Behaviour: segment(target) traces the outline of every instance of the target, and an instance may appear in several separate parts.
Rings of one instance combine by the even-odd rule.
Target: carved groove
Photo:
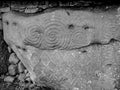
[[[75,27],[74,29],[70,31],[71,35],[70,42],[71,40],[70,45],[70,47],[73,48],[78,48],[82,46],[82,43],[83,45],[86,39],[87,39],[86,35],[88,31],[84,30],[83,28],[79,26],[80,27]],[[87,42],[86,41],[86,43],[87,43]]]
[[[28,27],[28,36],[29,37],[25,38],[24,43],[28,45],[32,45],[38,47],[40,47],[42,42],[43,34],[44,34],[43,29],[41,26],[35,25],[31,25],[33,26]]]
[[[67,37],[67,35],[64,24],[60,23],[62,22],[54,21],[56,22],[49,22],[45,28],[45,42],[44,43],[45,47],[52,49],[57,48],[66,48],[68,43],[66,42],[68,42]]]
[[[82,40],[82,36],[84,35],[82,35],[80,30],[76,29],[74,29],[74,30],[71,34],[71,42],[70,46],[71,44],[73,48],[78,47],[78,43],[81,43],[79,42],[81,38]]]

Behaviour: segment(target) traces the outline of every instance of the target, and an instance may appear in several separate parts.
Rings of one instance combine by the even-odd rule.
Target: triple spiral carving
[[[44,26],[44,27],[40,25],[32,25],[27,28],[28,32],[27,31],[28,35],[27,37],[24,41],[25,44],[30,45],[36,47],[40,49],[68,49],[79,48],[82,44],[85,39],[86,41],[87,36],[86,36],[88,32],[87,30],[83,30],[83,28],[79,27],[71,28],[73,29],[68,29],[62,22],[58,21],[47,21]]]

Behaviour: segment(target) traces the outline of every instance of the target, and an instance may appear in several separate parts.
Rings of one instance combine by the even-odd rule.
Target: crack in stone
[[[62,82],[63,87],[64,85],[72,87],[72,85],[76,85],[76,86],[81,88],[82,86],[82,84],[87,85],[93,85],[95,84],[94,81],[99,79],[99,77],[101,81],[97,83],[101,84],[101,87],[105,87],[104,86],[101,82],[103,82],[106,86],[106,81],[105,83],[102,81],[105,81],[107,77],[111,79],[113,78],[109,77],[110,73],[108,71],[107,73],[103,70],[99,70],[101,63],[103,64],[102,60],[105,62],[106,66],[108,66],[112,67],[113,65],[113,64],[112,60],[110,60],[114,52],[113,51],[115,50],[111,49],[109,51],[108,47],[113,48],[114,46],[113,44],[117,42],[119,42],[120,41],[113,38],[109,40],[109,42],[104,43],[97,40],[98,39],[91,41],[87,46],[87,44],[76,48],[70,49],[65,49],[61,50],[57,49],[49,50],[43,50],[42,54],[37,51],[36,51],[33,49],[30,50],[31,47],[32,48],[36,48],[32,46],[31,45],[30,48],[24,48],[23,47],[18,45],[12,49],[19,55],[17,56],[22,58],[23,65],[24,64],[31,74],[31,78],[34,82],[34,72],[37,73],[41,75],[43,75],[43,77],[39,78],[39,79],[43,79],[44,78],[43,82],[45,81],[49,83],[49,82],[56,86],[60,87],[59,81],[60,79]],[[44,61],[43,63],[41,57],[43,53],[45,57],[46,56],[48,55],[48,58],[50,62],[46,62],[46,66]],[[86,24],[82,26],[82,29],[87,31],[88,30],[92,28],[94,29],[95,28],[88,25],[87,26]],[[75,24],[68,24],[67,29],[71,30],[71,31],[75,29]],[[34,61],[39,58],[41,59],[40,60],[37,64],[38,65],[34,65]],[[35,58],[31,59],[31,57],[33,54],[37,54],[38,56],[38,58]],[[49,67],[50,63],[51,62],[56,65],[52,67],[53,69],[52,69]],[[94,71],[98,71],[97,70],[101,72],[99,74],[94,72]],[[103,54],[108,55],[106,54],[111,54],[105,57]],[[54,68],[58,68],[57,69],[56,71],[51,71],[55,69]],[[77,85],[78,81],[81,85],[79,86]],[[105,60],[103,59],[109,60],[106,63]],[[33,70],[37,67],[37,71]],[[69,82],[75,82],[70,84]],[[16,23],[12,23],[15,25],[16,25]],[[46,73],[47,75],[47,77],[45,77]],[[50,81],[48,81],[44,80],[46,79]],[[23,58],[20,56],[23,55]],[[106,52],[104,49],[106,48]],[[44,53],[44,51],[46,52],[48,53]],[[80,75],[76,74],[79,73]],[[61,65],[65,64],[64,65],[64,66]],[[55,47],[54,45],[53,48]],[[114,60],[113,57],[112,59]],[[107,75],[109,76],[104,76]],[[103,48],[104,46],[105,48]],[[101,55],[102,53],[102,57]],[[79,70],[80,68],[80,72]],[[59,80],[58,79],[59,76]],[[56,83],[57,81],[57,85]],[[103,49],[103,52],[102,50]],[[107,52],[108,51],[110,52]],[[104,59],[103,58],[104,56]]]

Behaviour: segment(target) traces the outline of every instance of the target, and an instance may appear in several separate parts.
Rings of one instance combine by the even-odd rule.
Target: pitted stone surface
[[[62,49],[70,49],[79,48],[88,45],[92,42],[97,41],[101,43],[108,43],[111,38],[113,38],[114,31],[116,30],[117,23],[113,22],[112,22],[111,18],[108,18],[104,16],[97,14],[99,15],[89,12],[82,12],[82,11],[78,13],[73,13],[74,16],[68,16],[65,14],[64,13],[59,15],[54,12],[55,13],[53,13],[38,15],[31,17],[20,16],[12,13],[10,13],[3,15],[3,20],[4,24],[3,24],[5,35],[4,37],[7,42],[11,42],[22,45],[28,45],[33,46],[40,49],[57,49],[55,48]],[[67,27],[72,24],[73,24],[74,28],[70,29]],[[14,36],[12,35],[13,33],[14,31]],[[65,21],[66,19],[66,23]]]
[[[71,89],[75,87],[73,86],[79,87],[81,90],[82,88],[86,89],[87,88],[82,86],[89,86],[91,85],[99,87],[94,82],[102,78],[102,80],[106,80],[105,75],[109,75],[111,73],[104,73],[104,70],[102,66],[104,61],[106,63],[104,66],[107,64],[111,65],[111,60],[117,60],[111,57],[115,55],[114,53],[113,46],[111,45],[98,46],[92,45],[94,46],[89,46],[89,44],[95,41],[97,41],[103,44],[107,44],[110,40],[115,35],[114,31],[116,30],[117,23],[111,21],[113,20],[108,17],[102,16],[102,14],[97,14],[89,12],[84,12],[82,11],[76,14],[76,12],[69,16],[63,12],[60,14],[52,13],[26,17],[21,15],[19,15],[12,13],[11,12],[3,15],[3,20],[4,38],[6,41],[11,47],[17,55],[18,57],[27,69],[29,71],[31,79],[35,83],[37,79],[39,84],[44,84],[44,81],[48,80],[46,83],[49,85],[52,81],[52,86],[57,86],[56,88],[60,87],[67,88],[69,85]],[[101,85],[100,87],[106,88],[105,87],[100,80]],[[111,77],[107,77],[113,82],[113,77],[109,76]],[[81,48],[85,48],[82,52]],[[117,29],[118,31],[118,26]]]

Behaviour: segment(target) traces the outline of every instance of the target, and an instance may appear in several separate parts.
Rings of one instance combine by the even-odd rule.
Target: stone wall
[[[4,40],[14,52],[13,57],[11,56],[11,60],[15,59],[14,64],[12,62],[9,68],[9,74],[13,77],[5,77],[5,81],[13,82],[14,80],[13,76],[17,77],[21,82],[25,82],[24,77],[29,76],[32,81],[32,83],[38,86],[46,86],[55,88],[57,90],[101,90],[103,89],[108,90],[119,89],[119,74],[120,76],[119,69],[119,63],[120,56],[119,58],[120,50],[119,52],[120,45],[119,40],[120,42],[119,17],[119,9],[114,12],[110,11],[102,11],[98,12],[85,10],[77,10],[75,11],[67,9],[63,9],[57,10],[56,10],[45,12],[47,13],[39,13],[37,14],[29,12],[29,10],[25,12],[20,12],[20,10],[16,11],[13,10],[5,12],[3,9],[4,14],[2,14],[2,26],[4,34]],[[16,68],[19,68],[17,74]],[[24,76],[21,80],[21,78],[24,74]]]

